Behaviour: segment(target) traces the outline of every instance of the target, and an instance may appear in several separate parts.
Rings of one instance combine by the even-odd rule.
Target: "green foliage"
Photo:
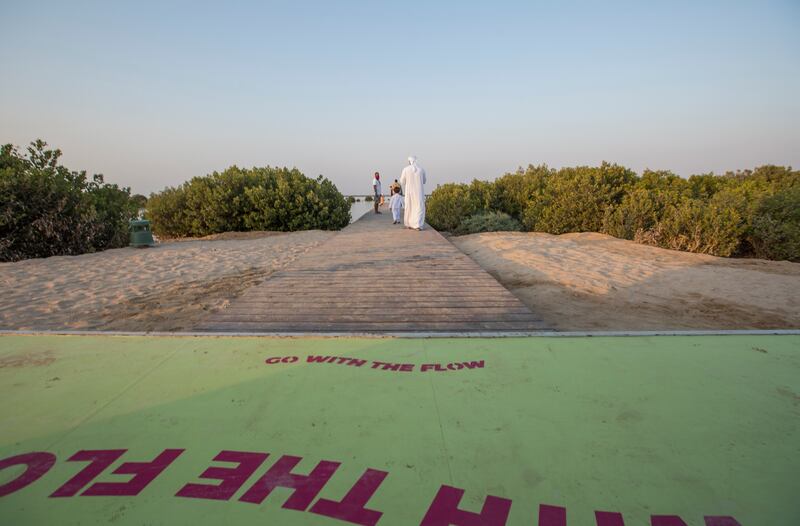
[[[687,181],[667,171],[654,171],[646,170],[640,179],[631,186],[617,207],[607,208],[603,223],[603,232],[617,237],[632,240],[638,234],[652,230],[664,215],[667,208],[677,206],[690,190]]]
[[[680,189],[680,182],[668,190],[657,188],[650,192],[649,197],[657,199],[664,205],[653,216],[649,224],[638,225],[631,238],[631,228],[625,232],[614,231],[612,220],[607,225],[608,233],[661,247],[722,256],[742,256],[768,252],[763,240],[765,236],[775,240],[765,232],[767,228],[778,228],[774,222],[762,219],[759,224],[759,234],[755,233],[757,215],[762,203],[781,188],[800,187],[797,172],[777,167],[761,167],[756,169],[723,176],[705,175],[690,177]],[[630,220],[632,214],[615,210],[614,215],[624,215]]]
[[[496,200],[494,188],[494,183],[485,181],[481,181],[476,179],[471,182],[467,190],[467,195],[471,206],[474,206],[478,210],[490,210]]]
[[[153,231],[162,236],[202,236],[229,231],[271,230],[288,231],[315,229],[338,229],[348,225],[350,218],[350,203],[330,181],[321,176],[311,180],[295,169],[265,167],[261,168],[243,169],[233,166],[221,173],[216,172],[204,177],[196,177],[176,188],[168,188],[149,197],[146,216],[153,221]]]
[[[788,168],[769,165],[719,176],[713,174],[695,175],[685,179],[667,171],[646,171],[639,177],[629,169],[604,162],[601,166],[551,169],[546,166],[529,165],[527,169],[504,175],[493,182],[474,181],[470,184],[449,184],[438,187],[428,199],[428,220],[433,227],[457,233],[471,232],[486,221],[478,218],[492,212],[502,212],[521,222],[525,229],[558,234],[569,232],[599,231],[618,237],[666,248],[725,256],[755,255],[773,259],[798,260],[800,228],[798,194],[800,186],[800,172]]]
[[[351,205],[356,202],[356,198],[352,196],[348,196],[347,198],[347,202],[351,204]]]
[[[472,215],[462,221],[454,231],[453,233],[459,235],[464,235],[485,232],[508,231],[522,231],[522,226],[520,222],[504,212],[498,212],[480,212]]]
[[[752,223],[751,241],[756,257],[779,260],[800,261],[800,183],[794,187],[784,190],[764,199],[760,204]]]
[[[635,173],[621,166],[604,162],[600,167],[563,168],[546,179],[539,198],[530,202],[523,212],[522,221],[526,229],[549,232],[555,234],[571,232],[600,231],[606,213],[620,203],[626,192],[636,179]]]
[[[530,203],[539,199],[545,194],[545,188],[550,177],[555,174],[555,170],[549,169],[546,165],[534,166],[530,164],[526,170],[519,169],[516,173],[503,175],[494,182],[493,200],[491,204],[492,209],[501,210],[518,219],[522,217],[523,213]]]
[[[187,205],[187,192],[182,188],[167,187],[163,191],[149,196],[146,217],[152,221],[151,228],[157,234],[163,236],[183,237],[191,235],[192,230]]]
[[[436,188],[426,202],[426,219],[429,224],[438,230],[454,231],[463,220],[481,210],[483,205],[482,196],[477,193],[473,193],[473,187],[469,185],[449,183]],[[480,191],[480,187],[476,185],[475,190]]]
[[[138,209],[137,202],[132,200],[129,188],[121,188],[117,185],[104,183],[103,175],[93,175],[93,181],[87,184],[87,192],[91,199],[92,206],[95,210],[98,224],[95,237],[92,242],[94,248],[100,249],[126,246],[129,242],[129,221],[136,216]]]
[[[143,195],[139,194],[135,194],[130,197],[133,206],[139,209],[144,209],[147,205],[147,197]]]
[[[8,143],[0,149],[0,252],[0,261],[14,261],[28,258],[58,255],[72,255],[128,245],[128,221],[135,215],[136,205],[131,199],[129,189],[104,183],[102,176],[96,174],[91,181],[87,180],[86,172],[74,172],[59,164],[60,150],[47,150],[45,141],[37,140],[28,147],[26,156]]]
[[[374,200],[373,196],[369,195],[365,197],[364,201],[367,202],[373,202]]]
[[[786,190],[800,186],[800,171],[793,171],[789,168],[780,166],[770,165],[765,165],[751,170],[738,171],[734,173],[729,172],[725,174],[725,178],[733,180],[740,183],[747,181],[763,189],[771,189],[777,192]]]
[[[741,213],[742,201],[732,192],[718,192],[707,203],[700,199],[689,198],[667,208],[662,217],[651,229],[638,231],[634,239],[635,241],[671,249],[722,256],[731,256],[736,252],[745,229],[744,218]]]

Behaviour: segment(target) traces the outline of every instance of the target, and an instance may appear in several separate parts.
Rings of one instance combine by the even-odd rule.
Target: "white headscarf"
[[[414,155],[410,156],[409,155],[408,160],[409,164],[415,164],[417,159],[416,156],[412,156]]]

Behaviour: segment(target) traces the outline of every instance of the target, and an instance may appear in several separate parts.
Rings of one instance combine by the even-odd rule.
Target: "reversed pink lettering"
[[[382,370],[388,370],[395,371],[399,370],[400,366],[400,364],[389,363],[385,363],[382,368]]]
[[[538,526],[566,526],[566,509],[562,507],[553,506],[542,504],[539,508],[539,515]]]
[[[459,370],[464,368],[464,365],[460,363],[454,362],[456,363],[449,363],[447,366],[448,369],[453,370]]]
[[[307,475],[292,472],[303,461],[302,457],[283,455],[238,498],[242,502],[261,504],[277,487],[291,490],[283,503],[281,508],[303,511],[360,526],[377,526],[384,513],[368,506],[389,473],[367,468],[340,501],[318,497],[341,464],[321,459]],[[111,473],[115,475],[129,475],[127,482],[94,482],[129,450],[123,449],[79,450],[66,461],[88,463],[51,494],[51,498],[81,496],[138,496],[186,450],[182,449],[165,449],[150,462],[124,462]],[[175,493],[175,497],[229,501],[242,489],[270,455],[262,452],[224,450],[215,455],[212,462],[233,464],[228,466],[214,465],[207,467],[198,477],[215,483],[186,483]],[[446,485],[441,485],[418,526],[506,526],[512,503],[510,499],[489,495],[485,497],[480,511],[474,511],[479,504],[470,504],[471,512],[459,507],[466,490]],[[37,481],[55,466],[56,455],[48,452],[32,452],[0,459],[0,480],[9,480],[0,485],[0,497],[14,493]],[[537,526],[567,526],[567,511],[564,507],[541,504],[538,509]],[[594,511],[596,526],[626,526],[621,512]],[[453,362],[443,369],[442,364],[422,364],[421,371],[440,371],[481,368],[485,365],[481,360],[474,362],[460,362],[464,367],[455,367]],[[650,526],[687,526],[686,522],[678,515],[650,515]],[[338,357],[309,357],[308,361],[316,363],[336,363],[361,367],[369,361]],[[742,526],[733,516],[709,515],[703,517],[705,526]],[[412,370],[415,365],[373,361],[370,368],[406,372]],[[276,357],[267,359],[267,363],[292,363],[297,357]],[[523,513],[529,522],[534,519],[530,510]],[[15,469],[10,474],[2,470]]]
[[[412,364],[402,364],[399,370],[402,372],[412,372],[413,370],[414,365]]]
[[[215,485],[190,483],[186,485],[175,494],[181,497],[220,500],[229,500],[253,474],[269,455],[265,453],[230,451],[225,450],[215,456],[213,460],[219,462],[237,463],[237,467],[210,467],[201,474],[199,478],[220,480],[221,482]]]
[[[67,460],[70,462],[83,461],[90,462],[87,466],[49,496],[52,497],[71,497],[75,495],[124,454],[128,450],[122,449],[116,450],[82,450],[77,452]]]
[[[372,364],[371,368],[374,369],[375,369],[383,365],[385,365],[385,362],[375,361],[373,361]]]
[[[85,496],[136,496],[143,490],[170,465],[179,456],[183,453],[184,449],[166,449],[151,462],[126,462],[112,472],[113,474],[128,475],[134,475],[128,482],[122,483],[99,482],[94,484],[80,495]]]
[[[728,516],[706,516],[704,518],[706,526],[741,526],[739,522],[732,517]]]
[[[685,522],[678,516],[672,515],[655,515],[651,517],[651,526],[687,526]]]
[[[463,365],[468,369],[480,368],[484,368],[484,360],[478,360],[480,361],[463,362]]]
[[[596,526],[625,526],[624,523],[623,516],[619,513],[615,512],[611,512],[595,511]]]
[[[48,452],[32,452],[24,454],[18,455],[6,458],[0,461],[0,471],[15,466],[26,466],[25,471],[20,475],[14,479],[4,484],[0,485],[0,497],[8,495],[24,488],[36,481],[49,471],[56,461],[56,456]]]
[[[295,490],[292,494],[283,504],[282,508],[302,511],[306,510],[338,468],[340,463],[321,460],[309,475],[298,475],[290,472],[303,458],[299,457],[284,455],[257,481],[247,491],[239,500],[243,502],[261,504],[276,486]]]
[[[419,526],[505,526],[512,502],[508,499],[487,495],[480,513],[469,512],[459,509],[458,505],[465,491],[451,486],[442,485]]]
[[[321,515],[363,526],[374,526],[382,516],[382,512],[365,508],[366,505],[388,474],[387,472],[372,469],[368,468],[340,502],[324,499],[320,499],[311,507],[310,512]]]

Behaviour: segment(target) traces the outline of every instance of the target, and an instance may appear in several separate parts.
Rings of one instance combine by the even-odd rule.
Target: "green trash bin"
[[[130,246],[135,247],[145,247],[154,246],[155,243],[150,228],[150,222],[147,220],[131,220],[129,225],[130,231]]]

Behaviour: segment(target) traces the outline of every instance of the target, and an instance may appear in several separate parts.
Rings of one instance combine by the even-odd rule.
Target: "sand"
[[[541,233],[503,233],[479,234],[449,238],[456,246],[470,256],[556,330],[765,329],[800,328],[800,264],[752,259],[732,259],[660,249],[596,233],[567,234],[558,236]]]
[[[751,329],[800,328],[800,264],[752,259],[731,259],[659,249],[595,233],[553,235],[538,233],[490,233],[451,238],[452,242],[491,274],[555,330]],[[189,331],[212,311],[223,309],[248,287],[260,282],[332,236],[333,232],[311,231],[292,233],[228,233],[201,239],[175,240],[144,249],[125,248],[78,256],[63,256],[0,264],[0,329],[49,330]]]
[[[150,248],[124,248],[77,256],[61,256],[0,264],[0,329],[31,330],[87,330],[166,331],[189,330],[211,310],[222,308],[246,288],[289,264],[310,249],[331,237],[333,232],[308,231],[291,233],[230,233],[201,239],[166,242]]]

